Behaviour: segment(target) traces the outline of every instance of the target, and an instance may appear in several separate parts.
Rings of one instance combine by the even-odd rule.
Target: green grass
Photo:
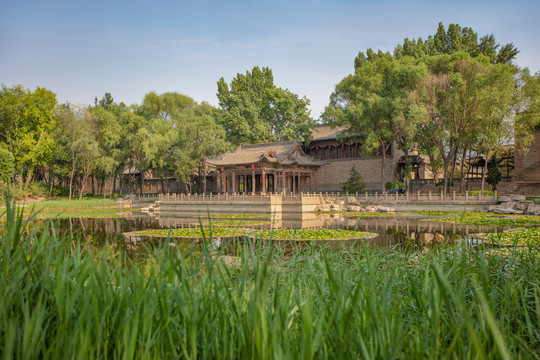
[[[3,358],[157,358],[358,359],[422,359],[426,358],[485,359],[539,359],[540,349],[540,262],[537,245],[506,254],[488,253],[481,248],[450,247],[427,253],[358,248],[336,250],[318,246],[299,246],[286,251],[273,241],[257,245],[247,241],[239,248],[239,262],[229,265],[218,252],[206,246],[190,248],[169,245],[171,238],[161,246],[147,244],[146,255],[134,263],[120,245],[108,243],[95,248],[82,241],[58,235],[50,228],[38,233],[9,205],[0,241],[0,352]]]
[[[53,199],[33,202],[21,203],[18,205],[23,211],[26,216],[32,216],[43,219],[56,218],[86,217],[89,218],[109,218],[130,216],[132,211],[139,211],[139,208],[124,208],[119,206],[114,200],[106,199],[99,199],[91,198],[80,200],[73,200],[69,201],[63,198]]]
[[[340,240],[363,239],[369,239],[377,236],[377,234],[366,232],[350,230],[334,229],[283,229],[279,230],[257,230],[249,232],[249,235],[253,236],[256,238],[282,240],[299,240],[303,241],[314,240],[318,241],[323,240]]]
[[[265,218],[269,218],[270,216],[271,215],[261,214],[211,214],[211,218],[220,219],[248,219]],[[203,218],[205,217],[200,217]]]
[[[458,217],[446,218],[430,219],[430,221],[457,223],[472,225],[505,227],[506,226],[513,226],[540,225],[540,216],[534,215],[504,215],[488,213],[467,213],[462,216]]]
[[[508,230],[503,232],[495,233],[491,233],[486,235],[487,238],[500,244],[510,245],[527,246],[533,246],[537,247],[540,246],[540,227],[534,227],[532,228],[525,228]]]
[[[201,220],[202,227],[203,226],[228,227],[247,227],[257,225],[269,225],[273,223],[270,221],[246,220],[219,220],[215,221],[206,219],[207,220]]]
[[[318,211],[314,213],[317,214],[328,214],[332,215],[335,214],[339,214],[350,217],[393,217],[405,215],[406,214],[394,212],[358,212],[336,211]]]

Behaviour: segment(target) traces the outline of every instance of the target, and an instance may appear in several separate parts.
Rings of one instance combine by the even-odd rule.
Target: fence
[[[489,204],[496,203],[497,199],[497,192],[492,195],[479,195],[459,194],[454,191],[446,196],[443,192],[437,193],[428,192],[423,194],[419,191],[414,193],[408,192],[404,194],[374,193],[357,193],[353,194],[339,193],[311,193],[289,194],[257,194],[253,193],[233,194],[160,194],[157,199],[163,203],[212,203],[216,204],[239,203],[269,203],[280,200],[284,203],[298,203],[307,201],[311,202],[316,201],[325,202],[339,200],[350,202],[350,197],[354,197],[357,202],[369,204]]]

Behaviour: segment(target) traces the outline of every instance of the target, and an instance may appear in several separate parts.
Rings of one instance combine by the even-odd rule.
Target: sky
[[[480,35],[493,34],[499,44],[514,43],[520,51],[515,62],[519,67],[528,67],[533,73],[540,70],[540,20],[540,1],[509,0],[474,1],[428,1],[278,0],[176,0],[130,0],[76,0],[18,1],[0,0],[0,83],[8,87],[18,84],[31,89],[41,86],[56,92],[58,101],[86,105],[110,91],[116,102],[140,104],[145,94],[154,90],[159,94],[172,91],[188,95],[198,102],[206,101],[217,107],[217,81],[222,77],[229,83],[239,73],[250,71],[255,66],[272,68],[275,85],[310,99],[313,119],[319,118],[336,84],[353,71],[354,57],[370,48],[391,51],[406,38],[424,38],[435,33],[439,22],[470,27]]]

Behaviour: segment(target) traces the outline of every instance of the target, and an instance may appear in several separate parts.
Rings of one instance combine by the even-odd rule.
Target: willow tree
[[[409,98],[426,72],[425,65],[417,65],[410,57],[397,62],[390,53],[375,52],[370,49],[366,55],[360,53],[355,60],[355,72],[342,80],[331,95],[330,104],[325,110],[323,118],[326,123],[336,126],[340,125],[348,126],[347,135],[354,137],[363,136],[362,152],[367,156],[378,150],[381,156],[381,191],[385,192],[385,170],[387,153],[393,144],[399,145],[407,142],[415,130],[418,117],[417,105],[409,102]]]
[[[450,176],[449,166],[456,163],[459,150],[468,147],[485,156],[486,163],[500,145],[513,136],[512,106],[515,96],[514,67],[508,64],[492,64],[489,58],[484,56],[472,57],[466,53],[454,53],[456,54],[425,57],[421,60],[428,66],[429,72],[422,81],[415,102],[425,110],[420,125],[421,130],[417,134],[424,136],[416,141],[420,144],[435,144],[443,162],[444,191],[447,191]],[[427,150],[421,147],[421,151]]]

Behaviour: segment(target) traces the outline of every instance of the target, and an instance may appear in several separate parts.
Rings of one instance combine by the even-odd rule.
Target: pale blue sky
[[[425,37],[435,33],[439,21],[471,27],[482,36],[492,32],[499,43],[513,42],[521,51],[517,58],[517,65],[540,71],[540,20],[540,1],[368,1],[330,0],[300,1],[269,0],[131,1],[106,1],[54,0],[46,1],[0,0],[0,82],[8,86],[21,84],[28,88],[43,86],[57,93],[59,101],[83,104],[89,104],[106,92],[111,92],[115,100],[127,103],[140,103],[145,93],[175,91],[191,96],[198,102],[207,101],[216,106],[217,80],[223,76],[228,83],[236,75],[257,66],[269,66],[273,71],[275,83],[311,100],[312,116],[316,119],[324,109],[335,84],[352,71],[354,56],[370,47],[390,51],[405,38]]]

